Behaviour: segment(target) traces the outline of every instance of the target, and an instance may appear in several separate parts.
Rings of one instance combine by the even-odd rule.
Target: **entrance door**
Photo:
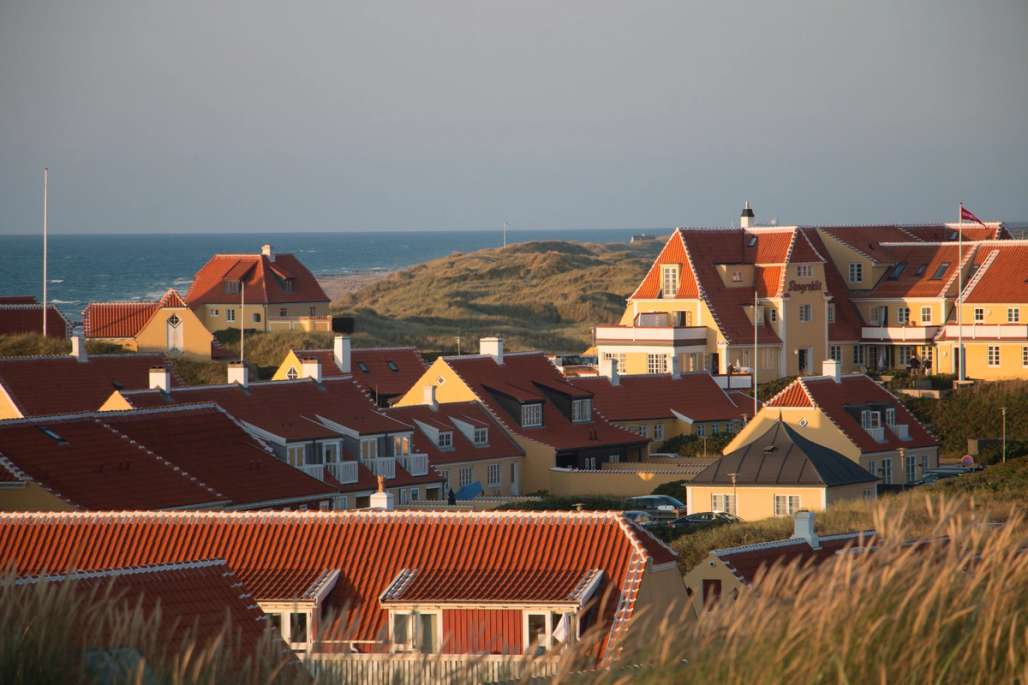
[[[174,314],[167,319],[167,350],[181,352],[183,348],[183,330],[182,321]]]
[[[798,371],[799,375],[806,375],[809,371],[809,360],[810,354],[808,349],[804,348],[800,348],[798,351]]]

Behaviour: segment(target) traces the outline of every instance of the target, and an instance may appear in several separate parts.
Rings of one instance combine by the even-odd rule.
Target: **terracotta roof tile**
[[[0,358],[0,383],[24,416],[46,415],[80,411],[95,411],[106,401],[113,391],[120,388],[131,389],[147,388],[149,384],[149,372],[152,367],[166,365],[166,359],[160,354],[113,354],[109,355],[88,355],[88,361],[80,362],[70,356],[45,356]],[[178,384],[179,380],[172,374],[172,384]]]
[[[151,319],[156,312],[165,307],[176,307],[185,308],[186,304],[174,289],[170,289],[156,302],[125,302],[89,303],[83,311],[83,325],[84,335],[88,338],[128,338],[135,337]]]
[[[682,268],[677,298],[694,298],[698,296],[698,287],[686,254],[684,244],[678,231],[675,231],[670,237],[639,286],[629,299],[652,299],[660,297],[662,285],[661,280],[661,265],[679,264]]]
[[[278,254],[272,259],[263,255],[241,255],[219,254],[211,258],[197,273],[185,298],[191,308],[206,304],[237,304],[244,294],[246,303],[259,304],[273,304],[307,302],[328,302],[329,299],[314,276],[300,261],[290,254]],[[225,286],[225,281],[238,281],[243,279],[245,293],[227,293]],[[291,290],[287,285],[288,280],[292,282]]]
[[[397,347],[395,348],[358,348],[351,351],[351,376],[367,390],[373,398],[376,394],[390,397],[406,393],[417,381],[428,367],[415,347]],[[311,358],[318,360],[321,366],[323,378],[337,377],[345,375],[335,363],[333,349],[307,349],[305,350],[292,350],[300,359]]]
[[[0,514],[0,566],[14,565],[23,573],[60,572],[73,566],[85,570],[115,566],[165,563],[190,559],[223,558],[238,575],[258,570],[319,571],[338,568],[341,577],[325,603],[331,608],[350,607],[351,638],[377,641],[384,632],[386,613],[377,599],[403,569],[417,569],[421,572],[453,571],[512,572],[534,571],[583,573],[593,569],[602,569],[612,601],[602,603],[601,624],[615,636],[631,617],[642,576],[648,565],[673,562],[675,554],[655,541],[642,542],[638,532],[618,512],[550,512],[442,513],[361,511],[357,512],[192,513],[84,515],[66,514]],[[362,650],[376,648],[363,643]]]
[[[977,304],[1002,303],[1028,303],[1028,241],[1009,241],[983,244],[979,247],[976,262],[983,264],[993,252],[996,256],[989,261],[988,266],[982,273],[976,274],[973,281],[966,284],[964,302]]]
[[[575,569],[511,570],[507,569],[469,570],[431,570],[403,569],[382,596],[383,604],[406,604],[419,602],[440,603],[582,603],[585,591],[602,578],[602,570],[592,569],[583,571]]]
[[[29,333],[42,334],[42,306],[38,304],[24,303],[6,303],[0,302],[0,335],[9,335]],[[58,309],[52,305],[47,306],[47,337],[54,338],[67,338],[71,326]]]
[[[522,456],[524,452],[505,430],[479,402],[440,403],[435,411],[427,404],[387,408],[386,413],[408,424],[415,425],[417,421],[434,425],[440,429],[452,432],[452,449],[442,450],[420,428],[414,432],[414,451],[428,454],[431,466]],[[487,428],[488,443],[477,447],[457,426],[456,421]]]
[[[718,385],[710,374],[706,372],[684,374],[676,380],[670,374],[656,375],[622,375],[615,387],[606,376],[572,378],[569,382],[592,393],[595,407],[608,419],[617,422],[675,418],[675,412],[696,421],[728,421],[752,414],[752,403],[747,407],[738,407]]]

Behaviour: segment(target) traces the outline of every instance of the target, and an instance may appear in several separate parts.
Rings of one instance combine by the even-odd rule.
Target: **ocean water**
[[[395,231],[339,233],[57,235],[49,236],[48,299],[57,305],[71,322],[80,322],[82,309],[90,301],[153,300],[172,286],[185,295],[196,271],[215,253],[257,253],[263,243],[271,243],[276,252],[292,252],[316,275],[348,274],[372,270],[393,270],[456,252],[466,252],[501,245],[501,232],[493,231]],[[29,294],[41,298],[41,238],[37,236],[0,236],[0,295]],[[641,229],[602,229],[594,230],[508,230],[507,243],[551,239],[602,242],[624,242]]]

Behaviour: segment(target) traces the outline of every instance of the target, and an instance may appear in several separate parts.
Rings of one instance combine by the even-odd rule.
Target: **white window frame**
[[[929,306],[922,306],[920,311],[921,315],[921,324],[923,325],[930,324],[932,320],[932,308]]]
[[[474,471],[472,466],[463,466],[459,468],[459,488],[462,489],[474,482]]]
[[[652,374],[663,374],[668,372],[668,359],[666,354],[647,354],[647,373]]]
[[[800,510],[800,496],[796,495],[783,495],[773,494],[773,512],[775,516],[791,516],[795,513]]]
[[[808,304],[801,304],[799,307],[799,320],[802,322],[810,322],[812,319],[812,305]]]
[[[1007,323],[1020,323],[1020,309],[1017,307],[1007,308]]]
[[[1022,361],[1022,367],[1028,367],[1028,346],[1022,346],[1021,350],[1022,354],[1021,353]]]
[[[717,513],[721,512],[728,513],[735,515],[737,503],[735,495],[727,493],[711,493],[711,511]]]
[[[488,427],[474,427],[473,440],[475,446],[483,446],[488,445]]]
[[[769,308],[768,311],[770,320],[772,323],[777,321],[778,315],[777,309],[773,308]]]
[[[411,452],[411,436],[407,434],[393,435],[393,448],[394,456],[408,456]]]
[[[1001,366],[1001,361],[1000,346],[996,345],[989,345],[987,348],[987,365],[991,368],[995,368]]]
[[[572,400],[572,421],[575,423],[586,423],[591,421],[592,415],[591,398],[584,398],[582,399],[576,399]]]
[[[670,299],[675,298],[680,287],[680,265],[674,264],[665,264],[661,266],[661,299]]]
[[[905,468],[906,482],[910,483],[917,480],[916,460],[916,456],[912,455],[905,455]]]
[[[893,482],[892,477],[892,458],[883,458],[880,463],[880,477],[883,483],[890,484]]]
[[[910,319],[910,308],[908,307],[901,306],[897,308],[897,323],[901,324],[905,324],[909,323]]]
[[[853,345],[853,353],[852,355],[854,364],[859,365],[864,363],[865,356],[864,347],[858,343]]]
[[[216,308],[212,308],[214,309],[209,310],[209,316],[213,318],[221,317],[220,316],[220,310]]]
[[[836,361],[841,363],[842,357],[841,346],[837,345],[830,345],[830,358]]]
[[[236,312],[234,308],[226,308],[226,321],[231,322],[236,321]]]
[[[389,613],[388,626],[388,636],[392,652],[421,652],[421,616],[431,616],[433,620],[434,642],[431,650],[425,653],[439,653],[442,641],[442,611],[437,609],[397,610],[390,609]],[[407,617],[409,634],[403,643],[397,643],[395,632],[395,618],[399,614]]]
[[[578,637],[578,617],[575,611],[570,610],[566,607],[539,607],[526,608],[522,610],[522,642],[524,651],[527,655],[535,647],[548,651],[560,646],[568,644]],[[530,616],[545,616],[544,644],[534,645],[530,642],[529,623]],[[555,614],[563,617],[567,616],[569,625],[567,634],[568,638],[562,643],[557,641],[553,635],[560,620],[555,624],[554,619]]]
[[[979,307],[975,307],[973,311],[973,319],[975,323],[983,323],[985,319],[985,312],[984,308]]]
[[[527,403],[521,405],[521,427],[539,427],[543,425],[543,414],[542,403]]]
[[[731,276],[731,281],[734,283],[742,283],[742,275],[741,271],[732,271]]]
[[[896,415],[896,409],[891,407],[885,409],[885,424],[891,427],[895,425]]]
[[[362,461],[373,459],[378,457],[378,442],[377,438],[362,438],[360,440],[360,457]]]
[[[836,307],[835,303],[828,303],[827,310],[827,319],[828,323],[834,323],[836,319]]]
[[[654,425],[653,437],[654,441],[664,441],[664,428],[663,424],[658,423]]]
[[[806,277],[811,277],[813,274],[813,266],[809,264],[797,264],[797,277],[803,278]]]
[[[287,445],[286,449],[287,455],[287,463],[295,467],[299,467],[305,464],[306,445],[302,444],[297,445]]]
[[[491,463],[487,465],[487,484],[490,486],[497,486],[501,485],[501,463]]]
[[[438,431],[437,446],[441,449],[452,449],[453,445],[453,435],[452,431]]]
[[[882,419],[881,412],[876,410],[861,410],[861,423],[863,428],[868,429],[882,428]]]
[[[298,372],[297,372],[296,368],[291,366],[287,371],[286,375],[288,380],[296,380],[299,376]]]
[[[862,272],[862,263],[850,263],[848,269],[849,283],[860,283],[863,281]]]

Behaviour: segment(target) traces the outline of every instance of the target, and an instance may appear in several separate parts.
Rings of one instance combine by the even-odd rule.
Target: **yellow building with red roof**
[[[193,312],[175,289],[169,289],[157,302],[121,302],[89,303],[83,311],[83,333],[89,341],[113,343],[133,352],[162,352],[211,359],[213,335]]]

